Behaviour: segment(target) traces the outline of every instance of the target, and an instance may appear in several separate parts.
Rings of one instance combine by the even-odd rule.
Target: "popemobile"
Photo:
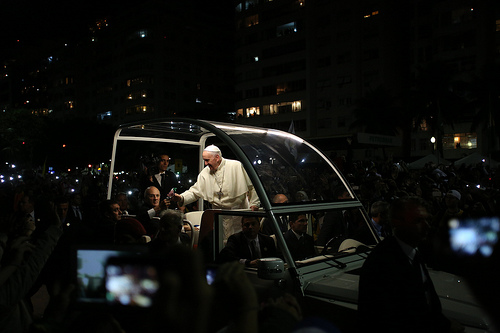
[[[240,220],[245,216],[254,216],[270,225],[279,256],[261,259],[258,266],[244,268],[259,292],[272,286],[290,291],[297,297],[306,315],[323,316],[334,323],[345,333],[355,328],[358,294],[359,272],[370,251],[381,240],[373,228],[366,210],[353,189],[334,163],[321,151],[305,140],[293,134],[277,130],[211,121],[177,118],[123,124],[115,133],[108,186],[108,199],[118,192],[126,190],[123,174],[138,172],[141,157],[156,152],[162,152],[169,155],[173,160],[171,164],[179,180],[177,191],[181,193],[195,183],[198,175],[205,166],[202,156],[205,148],[213,144],[220,149],[224,158],[238,160],[244,168],[260,201],[260,209],[213,209],[208,202],[201,199],[197,202],[197,211],[186,212],[186,223],[190,225],[189,231],[194,249],[201,251],[208,262],[217,262],[227,239],[223,231],[223,222],[229,219]],[[428,269],[446,316],[459,322],[466,328],[466,332],[493,332],[492,323],[468,286],[460,277],[445,272]],[[307,218],[307,233],[315,238],[326,215],[349,219],[341,222],[350,226],[333,234],[323,246],[315,246],[315,256],[294,260],[280,229],[280,219],[299,213]],[[284,202],[273,202],[275,194],[285,194],[288,200]],[[341,200],[336,194],[339,187],[346,195]]]

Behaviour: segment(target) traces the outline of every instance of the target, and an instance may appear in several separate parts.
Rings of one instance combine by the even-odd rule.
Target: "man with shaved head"
[[[271,221],[269,218],[263,218],[261,228],[262,233],[267,235],[271,235],[275,234],[275,231]],[[276,216],[276,217],[280,231],[284,234],[288,231],[290,227],[289,225],[289,221],[287,216]],[[284,194],[277,194],[272,198],[272,203],[277,204],[283,204],[288,203],[288,197]]]

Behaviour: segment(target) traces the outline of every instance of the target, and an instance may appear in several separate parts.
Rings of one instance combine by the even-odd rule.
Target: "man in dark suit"
[[[153,220],[153,218],[158,218],[161,212],[167,209],[170,205],[170,201],[166,199],[160,200],[160,190],[153,186],[150,186],[145,190],[144,195],[144,202],[143,206],[139,207],[138,212],[136,219],[143,225],[147,232],[148,236],[154,237],[158,230],[158,222]]]
[[[307,234],[308,220],[306,214],[299,213],[290,215],[290,229],[285,233],[284,238],[290,252],[294,260],[302,260],[310,257],[314,257],[316,253],[314,246],[314,240],[312,236]]]
[[[275,243],[273,239],[269,236],[259,233],[260,227],[260,223],[256,217],[248,216],[244,216],[241,221],[242,227],[242,231],[232,235],[228,239],[226,245],[220,253],[219,260],[221,262],[237,261],[249,267],[257,267],[258,261],[260,258],[271,257],[275,257],[277,254]]]
[[[385,332],[462,332],[463,328],[459,323],[448,320],[442,313],[439,299],[425,265],[421,260],[416,246],[426,238],[429,228],[428,221],[430,217],[425,201],[418,197],[408,197],[394,201],[391,206],[390,213],[394,236],[389,236],[376,246],[365,261],[360,274],[358,308],[361,323],[366,325],[362,330],[373,330],[374,327]]]
[[[67,219],[69,223],[74,222],[82,222],[84,219],[84,214],[82,211],[82,198],[80,194],[78,193],[73,193],[70,197],[70,205],[68,210],[66,219]]]
[[[149,186],[154,186],[160,190],[160,198],[161,200],[165,199],[168,195],[172,188],[178,188],[178,182],[175,174],[167,169],[169,165],[170,161],[169,155],[163,154],[158,156],[159,160],[157,165],[158,169],[158,173],[151,176]]]

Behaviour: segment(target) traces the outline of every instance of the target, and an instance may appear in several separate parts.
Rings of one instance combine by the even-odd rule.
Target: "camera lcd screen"
[[[449,232],[451,248],[457,255],[490,257],[493,252],[494,247],[498,241],[500,230],[500,217],[482,217],[480,218],[454,219],[449,220]]]
[[[112,257],[129,256],[138,256],[145,253],[145,249],[132,247],[124,248],[112,246],[80,246],[75,248],[74,261],[74,271],[77,289],[77,303],[82,304],[91,304],[100,303],[105,304],[106,299],[105,280],[105,266],[108,259]]]
[[[138,307],[152,307],[154,297],[159,288],[159,284],[158,273],[155,266],[146,262],[132,261],[127,261],[127,259],[122,257],[118,262],[111,258],[106,266],[106,299],[108,304],[112,305]]]

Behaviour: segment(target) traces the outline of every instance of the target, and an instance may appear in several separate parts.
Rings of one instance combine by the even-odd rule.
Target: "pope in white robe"
[[[203,152],[202,156],[206,167],[200,173],[197,178],[197,182],[186,191],[181,194],[175,194],[174,201],[179,201],[182,206],[193,202],[201,198],[212,204],[213,208],[218,209],[247,209],[258,210],[260,202],[256,192],[242,164],[238,161],[223,158],[219,148],[213,145],[209,145]],[[241,217],[234,219],[223,219],[224,239],[237,232],[241,231]]]

